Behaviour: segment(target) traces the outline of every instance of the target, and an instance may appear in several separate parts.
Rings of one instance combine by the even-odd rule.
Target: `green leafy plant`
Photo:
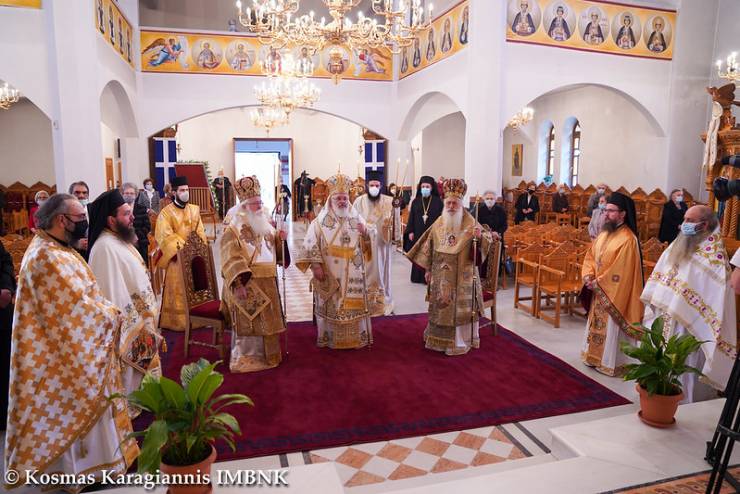
[[[205,358],[181,368],[181,385],[163,376],[158,378],[147,374],[143,379],[139,389],[127,396],[130,403],[154,415],[154,420],[147,429],[132,433],[130,437],[144,436],[138,461],[138,471],[155,473],[163,460],[165,464],[180,466],[195,464],[209,457],[212,443],[219,439],[224,440],[235,451],[234,436],[241,433],[239,425],[234,416],[222,411],[225,407],[239,404],[254,405],[250,398],[242,394],[224,394],[212,397],[223,381],[223,375],[213,370],[220,362],[210,363]]]
[[[656,394],[666,396],[679,395],[682,391],[680,378],[684,373],[689,372],[702,375],[701,371],[685,363],[688,356],[699,349],[704,342],[698,340],[691,334],[671,336],[667,341],[663,335],[664,321],[662,316],[655,319],[650,328],[637,324],[635,326],[642,329],[642,336],[639,346],[633,346],[626,342],[621,342],[621,349],[623,353],[640,362],[626,365],[626,373],[623,380],[634,380],[652,396]]]

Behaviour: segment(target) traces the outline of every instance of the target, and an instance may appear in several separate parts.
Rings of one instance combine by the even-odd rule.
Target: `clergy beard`
[[[136,243],[137,238],[136,237],[135,231],[133,226],[128,226],[127,224],[123,223],[116,219],[116,227],[115,234],[123,241],[132,244]]]
[[[381,195],[380,193],[376,196],[374,196],[368,192],[367,195],[370,201],[372,202],[376,202],[380,200]]]
[[[697,250],[700,244],[708,237],[709,233],[707,232],[700,232],[695,235],[686,235],[681,232],[678,235],[671,245],[671,250],[668,256],[668,263],[676,266],[690,260],[693,255]]]
[[[617,223],[606,220],[603,225],[602,230],[611,233],[615,232],[620,225],[617,224]]]
[[[334,207],[332,204],[332,210],[335,216],[340,219],[345,219],[350,217],[350,214],[349,207],[345,208],[340,208]]]
[[[247,222],[256,236],[266,236],[272,233],[272,227],[262,210],[257,211],[247,210],[246,215]]]
[[[455,212],[453,213],[446,210],[442,214],[444,230],[448,231],[455,232],[460,232],[463,216],[463,211],[461,207]]]

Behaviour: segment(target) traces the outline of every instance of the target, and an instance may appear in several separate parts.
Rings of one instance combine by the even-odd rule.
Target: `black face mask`
[[[535,192],[535,190],[528,190],[528,193],[529,195],[533,195]]]
[[[68,220],[74,224],[74,227],[71,231],[65,228],[65,229],[69,234],[73,241],[79,240],[86,237],[89,226],[87,218],[76,222],[71,221],[65,214],[65,216]]]

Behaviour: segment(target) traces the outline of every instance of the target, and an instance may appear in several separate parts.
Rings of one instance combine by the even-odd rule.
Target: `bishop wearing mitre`
[[[479,348],[479,317],[483,315],[481,283],[475,272],[477,268],[485,259],[484,253],[489,251],[492,240],[491,232],[483,232],[480,224],[463,206],[462,202],[468,186],[460,179],[448,179],[443,183],[444,201],[444,212],[421,237],[406,255],[411,261],[426,271],[425,277],[428,284],[429,320],[424,333],[425,348],[443,352],[448,355],[459,355],[467,353],[470,348]]]
[[[232,319],[234,330],[231,342],[230,372],[251,372],[272,368],[280,364],[282,357],[280,334],[286,330],[285,316],[282,308],[277,278],[277,265],[282,264],[285,268],[290,261],[284,231],[276,231],[266,214],[262,202],[260,184],[256,177],[244,177],[236,182],[235,187],[239,201],[237,209],[231,213],[231,218],[221,240],[222,273],[224,281],[222,300],[227,312]]]
[[[314,295],[314,309],[318,333],[317,346],[338,349],[360,348],[372,344],[372,331],[370,315],[370,306],[367,294],[367,266],[372,258],[370,243],[371,228],[366,225],[364,220],[350,205],[349,194],[353,183],[347,175],[338,174],[328,179],[329,196],[327,204],[309,226],[296,265],[304,272],[310,267],[313,275],[311,285]]]

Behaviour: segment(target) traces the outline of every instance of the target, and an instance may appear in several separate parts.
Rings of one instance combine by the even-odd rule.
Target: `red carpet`
[[[244,393],[253,399],[255,407],[236,409],[243,435],[238,441],[236,454],[219,444],[219,460],[316,449],[341,445],[459,430],[621,405],[629,402],[555,357],[501,327],[498,337],[492,336],[490,328],[484,329],[480,349],[463,356],[450,357],[423,348],[422,338],[427,316],[423,314],[373,319],[374,345],[370,349],[339,351],[316,348],[316,331],[310,322],[290,324],[289,356],[278,368],[251,374],[230,374],[226,364],[218,368],[226,377],[219,393]],[[168,351],[163,357],[163,374],[178,381],[183,363],[183,333],[166,332]],[[192,345],[190,361],[202,357],[215,361],[216,352]],[[136,425],[138,429],[150,419],[141,416]]]

